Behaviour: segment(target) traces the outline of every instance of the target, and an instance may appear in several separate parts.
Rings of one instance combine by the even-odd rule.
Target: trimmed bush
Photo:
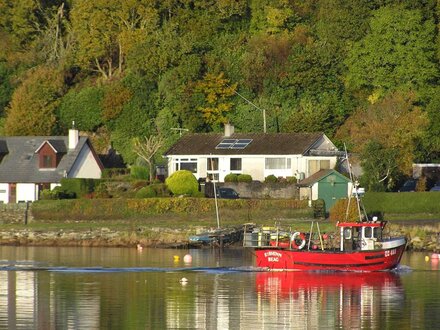
[[[288,176],[290,177],[286,177],[286,182],[290,184],[296,184],[297,182],[297,178],[294,176]]]
[[[157,196],[157,194],[153,186],[146,186],[137,191],[135,198],[152,198]]]
[[[149,171],[147,167],[141,166],[133,166],[130,168],[130,172],[131,178],[139,180],[148,180],[149,178]]]
[[[181,170],[174,173],[169,177],[167,178],[165,182],[169,190],[175,195],[190,195],[188,196],[196,195],[198,191],[198,184],[197,180],[193,174],[189,171],[185,170]]]
[[[102,181],[98,179],[91,179],[69,178],[63,178],[60,182],[62,187],[56,187],[56,191],[61,191],[66,194],[67,198],[80,198],[94,191],[95,185],[99,185]],[[73,195],[75,197],[70,197]]]
[[[55,190],[45,189],[40,192],[39,200],[53,200],[58,199],[57,192]]]
[[[274,175],[270,175],[266,177],[264,182],[267,183],[276,183],[278,180],[276,176]]]
[[[40,200],[31,204],[31,211],[35,221],[58,221],[71,219],[78,220],[88,220],[95,221],[100,220],[107,221],[113,219],[117,220],[126,219],[144,219],[149,216],[154,216],[168,214],[177,214],[187,216],[188,214],[199,215],[208,215],[211,222],[215,209],[215,205],[212,199],[187,197],[189,198],[161,198],[127,199],[122,198],[112,199],[83,199],[48,201]],[[295,200],[291,199],[281,200],[249,200],[245,199],[229,200],[219,199],[219,207],[223,210],[228,210],[236,216],[243,218],[248,215],[250,209],[255,212],[262,215],[266,220],[266,214],[280,214],[280,212],[286,212],[290,217],[296,214],[300,217],[310,216],[310,210],[307,206],[307,200]],[[292,213],[293,209],[299,213]]]
[[[238,176],[237,174],[229,173],[231,174],[226,175],[224,179],[225,182],[238,182]]]
[[[237,182],[252,182],[252,176],[247,174],[239,174],[237,178]]]

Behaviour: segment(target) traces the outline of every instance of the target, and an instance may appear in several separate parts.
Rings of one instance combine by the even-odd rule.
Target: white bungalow
[[[226,175],[230,173],[243,174],[248,174],[252,176],[253,180],[264,181],[265,177],[272,175],[279,177],[295,177],[301,180],[323,169],[332,169],[336,166],[338,151],[336,147],[324,133],[235,133],[232,125],[226,124],[224,134],[203,133],[197,134],[184,134],[164,155],[168,160],[168,174],[170,175],[176,171],[185,169],[190,171],[199,179],[209,179],[223,182]]]

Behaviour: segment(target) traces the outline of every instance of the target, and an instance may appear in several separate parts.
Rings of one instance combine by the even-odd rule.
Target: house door
[[[11,183],[9,186],[9,203],[16,203],[16,185],[15,183]]]
[[[347,197],[347,183],[343,182],[325,182],[321,181],[318,185],[318,198],[324,199],[325,203],[326,212],[328,212],[333,205],[335,204],[338,199],[345,198]]]

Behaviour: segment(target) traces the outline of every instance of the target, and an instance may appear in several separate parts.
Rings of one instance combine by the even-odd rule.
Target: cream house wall
[[[9,202],[9,184],[7,183],[1,183],[0,186],[0,202],[7,203]]]
[[[88,178],[97,179],[101,178],[101,169],[96,161],[91,149],[85,146],[80,152],[73,166],[68,175],[69,178]]]
[[[17,183],[16,188],[16,202],[25,202],[29,201],[33,202],[33,201],[37,200],[38,192],[38,185],[31,183]]]
[[[242,158],[242,170],[243,174],[248,174],[252,176],[253,180],[262,181],[264,181],[264,172],[265,162],[264,157],[260,156],[255,156],[251,157],[246,157]]]

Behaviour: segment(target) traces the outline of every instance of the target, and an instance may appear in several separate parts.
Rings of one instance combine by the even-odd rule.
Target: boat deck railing
[[[243,238],[243,247],[260,247],[269,248],[290,247],[290,240],[293,233],[284,231],[281,231],[274,228],[268,229],[264,228],[260,230],[255,230],[251,232],[245,232]]]

